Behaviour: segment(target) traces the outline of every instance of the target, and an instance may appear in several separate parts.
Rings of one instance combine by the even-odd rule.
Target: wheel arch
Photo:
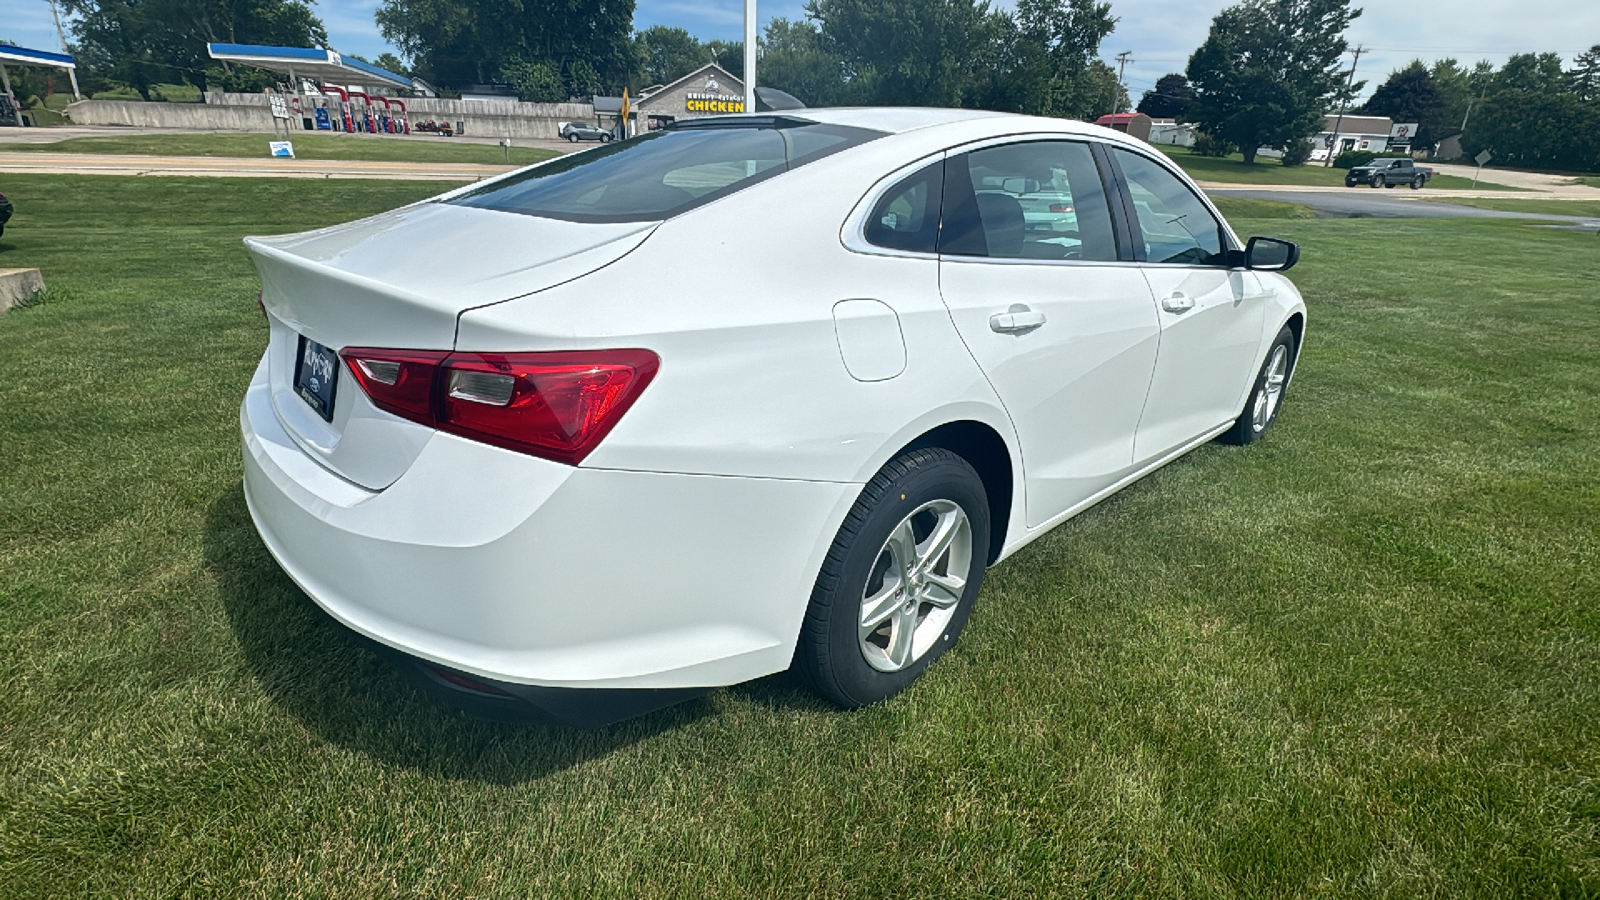
[[[990,546],[987,552],[987,562],[992,565],[999,557],[1004,546],[1016,491],[1016,473],[1010,449],[1002,435],[988,424],[970,419],[949,422],[930,429],[901,447],[889,456],[891,460],[914,450],[937,447],[956,453],[970,464],[983,482],[989,505],[990,517]]]

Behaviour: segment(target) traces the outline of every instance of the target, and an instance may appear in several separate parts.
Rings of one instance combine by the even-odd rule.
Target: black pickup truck
[[[1409,158],[1379,158],[1348,170],[1345,180],[1346,188],[1366,183],[1374,188],[1385,187],[1391,188],[1404,184],[1414,189],[1422,188],[1434,175],[1432,168],[1415,166]]]

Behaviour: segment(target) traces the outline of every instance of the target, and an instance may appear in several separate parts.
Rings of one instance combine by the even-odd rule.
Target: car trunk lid
[[[523,296],[578,277],[621,258],[646,239],[657,223],[584,224],[436,203],[423,203],[344,225],[301,234],[245,239],[263,280],[262,303],[271,325],[268,366],[274,408],[283,425],[309,455],[337,474],[367,489],[382,489],[401,477],[434,431],[374,408],[344,366],[336,366],[332,409],[326,417],[297,391],[296,375],[319,344],[334,351],[350,346],[443,350],[454,349],[457,318],[465,310]],[[551,335],[549,348],[566,346],[559,336]]]

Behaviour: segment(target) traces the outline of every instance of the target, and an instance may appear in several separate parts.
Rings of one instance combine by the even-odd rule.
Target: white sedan
[[[1157,467],[1214,438],[1249,444],[1274,424],[1302,342],[1306,309],[1283,271],[1299,258],[1294,244],[1260,237],[1242,243],[1190,179],[1149,146],[1103,128],[1055,119],[931,109],[854,109],[708,118],[564,157],[358,222],[301,234],[246,240],[261,275],[271,340],[241,407],[246,497],[263,541],[292,579],[335,619],[393,651],[430,682],[480,706],[532,708],[573,724],[595,725],[794,666],[841,707],[865,706],[902,690],[953,644],[971,614],[985,568]],[[1046,190],[1061,222],[1030,222],[1022,198]]]

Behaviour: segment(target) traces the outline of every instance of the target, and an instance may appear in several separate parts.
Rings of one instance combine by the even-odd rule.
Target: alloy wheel
[[[909,514],[892,530],[878,554],[864,588],[858,621],[860,649],[869,665],[881,672],[897,672],[911,665],[933,648],[945,633],[966,590],[972,558],[972,528],[964,509],[952,501],[940,499],[927,502]]]
[[[1264,382],[1256,395],[1252,415],[1252,426],[1254,431],[1259,433],[1265,430],[1271,422],[1280,403],[1287,377],[1288,347],[1281,344],[1274,348],[1267,367]]]

